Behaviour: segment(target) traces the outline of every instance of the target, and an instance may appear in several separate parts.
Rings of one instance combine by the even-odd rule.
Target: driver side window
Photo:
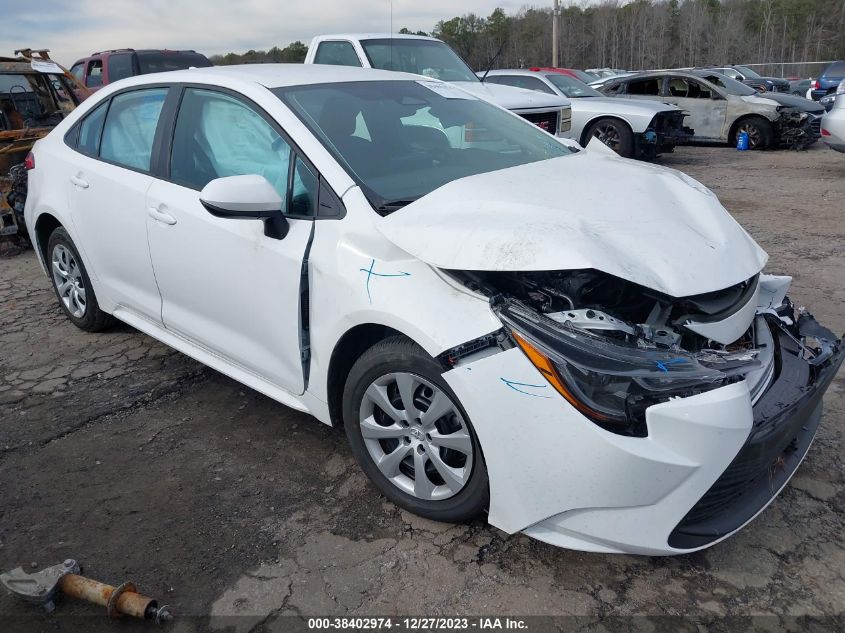
[[[171,180],[200,191],[208,182],[217,178],[237,175],[258,174],[264,176],[284,199],[287,193],[291,147],[261,115],[241,101],[219,92],[188,87],[184,94],[175,126],[170,171]]]

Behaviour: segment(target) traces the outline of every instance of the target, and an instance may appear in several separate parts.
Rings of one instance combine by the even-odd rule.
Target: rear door
[[[76,142],[75,164],[68,166],[67,181],[73,224],[86,258],[107,296],[119,306],[156,323],[160,322],[161,301],[149,257],[146,220],[146,195],[152,182],[151,167],[154,147],[161,142],[160,117],[168,91],[168,87],[146,87],[119,93],[92,110],[79,124]]]
[[[691,78],[676,76],[669,76],[667,84],[667,94],[663,99],[664,103],[676,105],[689,113],[685,123],[694,129],[695,138],[707,140],[725,140],[724,134],[727,112],[727,100],[721,95],[712,90],[708,85]]]
[[[155,179],[146,199],[150,252],[163,303],[162,316],[165,327],[200,347],[295,395],[304,392],[300,300],[302,264],[312,233],[318,175],[298,155],[278,125],[256,105],[237,94],[208,87],[186,87],[183,94],[172,137],[173,143],[165,178]],[[289,231],[283,239],[266,236],[263,221],[216,218],[200,203],[200,190],[214,178],[248,174],[264,175],[286,202]]]

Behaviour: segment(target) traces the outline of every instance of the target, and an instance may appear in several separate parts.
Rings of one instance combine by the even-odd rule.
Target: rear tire
[[[611,118],[601,118],[590,125],[585,136],[585,145],[589,143],[594,136],[621,156],[627,158],[634,158],[634,136],[630,127],[625,123],[617,119]]]
[[[76,247],[66,230],[59,226],[51,234],[48,241],[46,253],[46,263],[60,306],[72,323],[84,331],[93,332],[104,330],[114,323],[114,317],[100,310],[94,290],[84,265]]]
[[[771,123],[766,118],[754,116],[743,119],[737,124],[730,143],[735,146],[739,133],[745,131],[749,137],[749,145],[748,149],[752,150],[765,149],[772,145],[774,134]]]
[[[489,501],[488,478],[480,447],[472,425],[454,393],[443,379],[441,366],[413,342],[401,335],[382,340],[364,353],[353,365],[346,382],[343,395],[343,414],[345,429],[351,450],[365,473],[385,496],[400,507],[431,520],[447,522],[463,522],[478,516],[487,508]]]

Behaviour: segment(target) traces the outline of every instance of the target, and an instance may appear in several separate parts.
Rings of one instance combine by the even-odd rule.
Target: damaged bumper
[[[821,419],[821,398],[843,361],[843,343],[806,313],[797,314],[785,296],[789,278],[766,277],[754,296],[758,301],[752,327],[744,337],[756,347],[754,369],[689,395],[671,395],[645,409],[645,434],[612,432],[565,396],[539,364],[518,347],[500,351],[493,348],[472,350],[444,374],[474,422],[490,473],[490,523],[510,533],[519,531],[550,544],[587,551],[663,555],[687,552],[707,547],[737,531],[763,510],[786,484],[806,454]],[[625,325],[614,319],[603,327],[617,331]]]
[[[817,141],[821,136],[821,116],[801,111],[794,108],[783,108],[778,118],[773,122],[777,133],[779,146],[798,150],[805,149]]]
[[[637,144],[637,154],[640,158],[651,159],[662,153],[672,152],[677,145],[687,143],[693,138],[694,132],[691,128],[685,127],[683,123],[687,113],[679,110],[657,113],[646,130],[634,137]]]

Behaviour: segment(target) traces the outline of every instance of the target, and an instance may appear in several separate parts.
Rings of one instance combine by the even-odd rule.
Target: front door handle
[[[158,222],[168,225],[175,225],[177,221],[176,218],[162,210],[158,207],[148,207],[148,215]]]
[[[83,189],[87,189],[89,187],[89,183],[81,177],[77,176],[71,176],[70,179],[71,183],[75,186]]]

